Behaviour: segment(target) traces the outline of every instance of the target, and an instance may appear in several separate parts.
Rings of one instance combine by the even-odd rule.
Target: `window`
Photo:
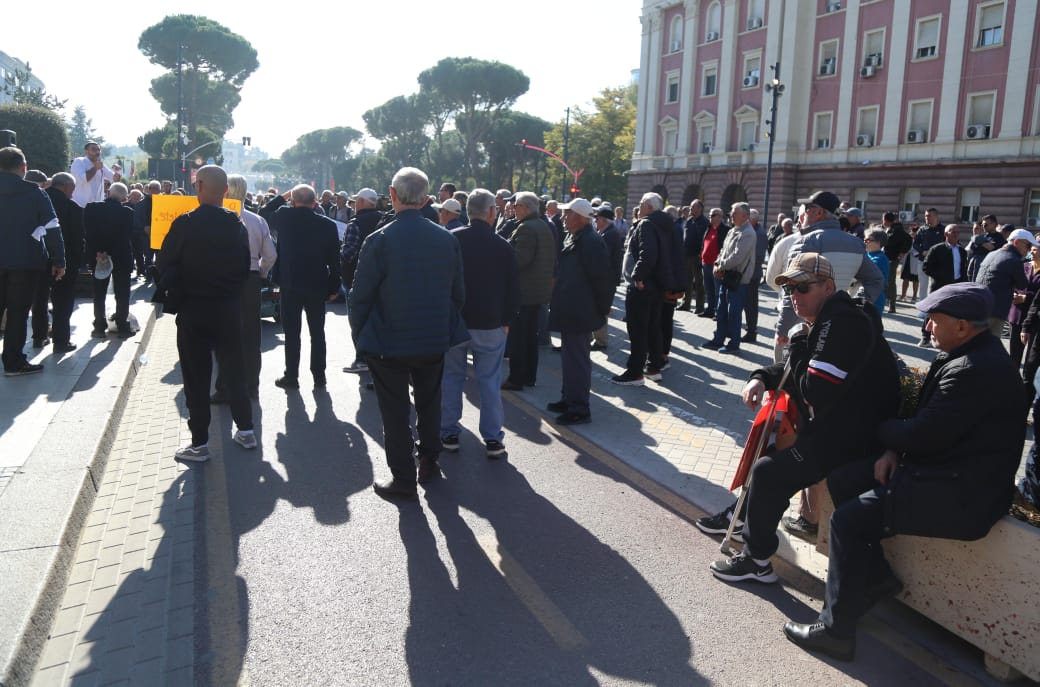
[[[678,71],[673,71],[666,74],[666,103],[677,103],[679,100],[679,86],[680,80]]]
[[[1028,206],[1026,215],[1027,219],[1027,226],[1034,227],[1038,226],[1040,223],[1040,190],[1034,188],[1030,193]]]
[[[966,137],[972,139],[982,139],[989,138],[991,134],[991,126],[993,119],[993,112],[995,97],[995,92],[968,94],[967,124]]]
[[[911,101],[909,105],[908,118],[908,128],[906,141],[909,143],[922,143],[931,140],[930,132],[932,117],[933,100],[924,100],[922,101]]]
[[[973,223],[978,220],[981,201],[981,191],[978,189],[961,189],[960,196],[960,221],[964,223]]]
[[[765,13],[765,0],[747,0],[747,22],[746,29],[750,31],[760,28],[764,25]]]
[[[716,1],[709,5],[706,15],[705,25],[706,29],[706,33],[705,42],[711,42],[719,39],[721,30],[721,7],[720,3]]]
[[[912,216],[916,216],[920,203],[920,190],[915,188],[905,188],[903,194],[902,211],[912,213]]]
[[[759,51],[752,55],[745,55],[744,64],[744,75],[742,83],[742,88],[749,88],[758,87],[760,80],[761,59]]]
[[[666,129],[662,130],[663,142],[663,155],[675,155],[678,149],[678,130],[673,128],[674,129]]]
[[[669,34],[669,48],[668,52],[673,53],[682,50],[682,39],[683,17],[680,15],[675,15],[671,22]]]
[[[828,112],[814,114],[814,126],[813,137],[814,141],[813,148],[819,150],[830,149],[832,146],[831,141],[832,131],[833,113]]]
[[[859,147],[868,147],[873,146],[877,135],[877,125],[879,108],[876,106],[859,108],[857,119],[857,134],[855,144]]]
[[[868,31],[864,34],[863,49],[863,66],[872,66],[876,68],[881,68],[883,59],[885,38],[885,29],[878,29],[876,30]]]
[[[710,124],[706,124],[698,127],[698,135],[699,151],[702,153],[711,153],[714,147],[714,126]]]
[[[933,16],[917,20],[916,38],[913,56],[913,60],[930,59],[936,57],[938,49],[941,16]]]
[[[976,47],[980,48],[1000,45],[1003,41],[1002,29],[1004,12],[1004,2],[998,2],[990,4],[979,5],[977,9],[977,22],[978,30]]]
[[[853,198],[852,205],[866,212],[867,206],[868,190],[856,189],[853,192]]]
[[[718,63],[713,62],[703,67],[702,80],[702,95],[706,97],[711,97],[717,95]]]
[[[819,62],[818,75],[823,77],[836,75],[839,41],[835,39],[821,43],[818,50],[818,58]]]
[[[740,122],[739,127],[739,139],[738,144],[740,150],[754,150],[757,145],[756,135],[757,129],[757,123],[753,120],[745,120]]]

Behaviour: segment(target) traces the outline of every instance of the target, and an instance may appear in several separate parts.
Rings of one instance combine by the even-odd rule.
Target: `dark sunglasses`
[[[782,290],[786,295],[790,295],[795,292],[802,294],[807,294],[813,285],[820,282],[815,281],[811,281],[809,282],[805,282],[794,284],[790,284],[790,283],[782,285]]]

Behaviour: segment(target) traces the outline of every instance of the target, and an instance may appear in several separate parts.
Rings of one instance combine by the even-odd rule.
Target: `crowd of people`
[[[677,208],[653,191],[642,196],[628,221],[624,209],[595,198],[561,202],[530,192],[440,185],[435,197],[424,172],[407,166],[396,173],[385,196],[368,187],[351,194],[300,186],[250,195],[244,178],[210,164],[198,170],[194,187],[200,207],[175,218],[157,254],[149,248],[152,199],[176,191],[169,183],[125,184],[90,142],[65,174],[35,175],[17,147],[0,149],[0,210],[5,217],[0,256],[0,304],[6,312],[2,365],[9,376],[39,372],[24,353],[30,310],[34,346],[73,351],[69,325],[75,277],[83,267],[93,272],[94,337],[133,334],[128,308],[131,274],[155,284],[155,301],[177,316],[177,342],[192,440],[175,458],[198,463],[208,460],[211,405],[229,403],[240,447],[257,448],[251,399],[259,398],[261,289],[268,278],[279,285],[285,368],[274,384],[290,393],[301,386],[302,325],[308,321],[310,379],[317,390],[327,386],[325,323],[327,303],[345,298],[356,358],[344,372],[370,375],[381,415],[390,479],[372,485],[384,499],[416,500],[419,485],[438,479],[440,453],[460,450],[463,391],[469,359],[479,397],[479,433],[490,460],[506,455],[502,389],[520,393],[538,381],[540,349],[558,332],[562,379],[560,399],[547,405],[559,426],[591,422],[592,352],[608,348],[607,323],[619,285],[624,285],[624,318],[629,354],[613,383],[629,386],[664,380],[676,310],[714,319],[714,332],[700,347],[719,355],[741,355],[742,345],[757,343],[760,284],[776,288],[777,325],[772,341],[773,364],[753,371],[741,398],[753,410],[772,392],[787,391],[798,418],[795,441],[768,449],[753,467],[742,504],[696,522],[711,535],[733,530],[744,551],[712,564],[711,573],[729,582],[777,580],[769,561],[778,548],[778,525],[799,536],[817,534],[821,490],[828,489],[836,508],[831,521],[831,559],[825,607],[817,623],[786,625],[791,641],[844,660],[854,656],[856,623],[871,605],[901,589],[878,544],[895,533],[978,539],[1008,510],[1040,361],[1040,241],[1031,233],[983,216],[964,247],[957,224],[942,225],[934,207],[926,211],[924,225],[904,227],[890,211],[875,225],[829,190],[799,200],[795,217],[780,215],[769,229],[746,201],[707,210],[700,199]],[[913,412],[900,415],[900,370],[884,334],[884,314],[895,312],[897,276],[923,316],[921,345],[938,349]],[[1035,445],[1020,492],[1035,505],[1039,495]],[[783,517],[791,496],[802,491],[799,517]],[[242,201],[240,214],[223,208],[225,197]],[[105,317],[110,281],[117,308]],[[977,404],[982,393],[1005,403]],[[1010,328],[1010,351],[1001,343]]]

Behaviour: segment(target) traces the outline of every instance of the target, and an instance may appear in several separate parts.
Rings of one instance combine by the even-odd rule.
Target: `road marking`
[[[535,581],[523,568],[499,543],[494,533],[490,532],[477,537],[477,541],[491,562],[517,596],[549,634],[561,649],[569,651],[578,651],[588,646],[589,642],[541,589]]]
[[[202,602],[207,604],[209,643],[211,657],[209,664],[209,683],[217,685],[247,685],[248,681],[242,671],[244,651],[233,546],[224,458],[226,449],[219,414],[214,413],[217,421],[211,428],[210,437],[211,457],[203,477],[205,488],[205,507],[204,532],[206,552],[206,597]]]

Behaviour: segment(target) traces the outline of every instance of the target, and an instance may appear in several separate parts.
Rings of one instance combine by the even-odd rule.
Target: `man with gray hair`
[[[515,251],[519,274],[520,302],[518,312],[510,328],[508,348],[510,355],[509,377],[502,385],[502,389],[518,391],[527,386],[535,386],[538,364],[538,322],[539,312],[550,301],[557,252],[555,236],[550,226],[539,214],[542,201],[532,192],[518,192],[514,198],[516,216],[519,222],[509,241]]]
[[[274,384],[284,389],[299,389],[298,376],[301,351],[300,333],[302,325],[302,314],[306,315],[311,344],[310,367],[315,389],[325,389],[326,382],[325,304],[337,298],[340,283],[339,238],[335,223],[318,210],[315,190],[309,185],[299,184],[290,191],[290,206],[279,207],[270,220],[279,237],[278,282],[281,288],[280,314],[285,340],[285,372]]]
[[[740,328],[744,300],[755,270],[756,233],[750,221],[750,209],[747,203],[739,202],[731,205],[730,216],[733,227],[727,234],[721,250],[714,265],[713,275],[718,296],[716,311],[716,328],[712,339],[702,344],[702,348],[725,354],[739,353],[741,343]]]
[[[108,322],[106,316],[106,294],[110,280],[116,302],[116,309],[114,318],[119,336],[125,338],[134,335],[129,323],[130,273],[133,265],[131,241],[134,218],[134,211],[124,204],[128,196],[128,188],[119,181],[111,185],[108,198],[102,201],[88,203],[82,212],[88,255],[92,255],[99,267],[107,261],[111,260],[111,274],[101,279],[96,271],[93,284],[94,318],[92,335],[96,338],[107,338]]]
[[[242,174],[230,174],[227,179],[228,187],[227,198],[243,202],[240,216],[248,235],[250,259],[250,270],[242,288],[240,303],[240,314],[242,325],[243,374],[248,394],[253,398],[259,398],[259,377],[261,366],[261,330],[260,323],[261,287],[277,260],[277,252],[266,220],[246,209],[244,203],[247,190],[247,180]],[[216,392],[210,400],[214,403],[228,403],[230,398],[225,380],[219,368],[215,384]]]
[[[385,452],[392,479],[373,483],[374,491],[383,498],[413,500],[418,498],[416,483],[427,483],[439,475],[442,376],[446,351],[469,338],[461,313],[465,298],[461,249],[455,236],[421,215],[429,185],[428,177],[419,169],[406,167],[395,173],[389,190],[395,218],[363,242],[352,288],[348,296],[348,314],[358,356],[364,356],[371,372],[383,423]],[[409,385],[413,388],[418,444],[414,443],[410,421]],[[418,473],[412,454],[417,448],[419,458]]]
[[[76,280],[84,255],[83,210],[70,199],[76,185],[74,177],[68,173],[63,172],[54,174],[46,191],[59,221],[65,250],[65,265],[69,278],[54,280],[49,285],[52,307],[53,350],[59,353],[70,352],[77,347],[71,341],[70,319],[74,308]],[[44,289],[42,296],[42,311],[44,315],[38,325],[35,316],[33,323],[33,338],[46,338],[46,297],[48,289]]]
[[[445,450],[458,451],[461,428],[462,404],[468,354],[472,354],[474,378],[478,389],[480,414],[479,432],[484,442],[488,458],[497,458],[505,453],[503,425],[504,419],[500,388],[502,364],[510,322],[514,318],[519,300],[516,257],[507,241],[496,235],[491,226],[495,211],[494,196],[489,190],[479,188],[468,194],[467,209],[471,225],[452,230],[460,246],[462,258],[465,288],[465,304],[461,313],[471,340],[449,348],[445,355],[442,388],[441,444]]]

